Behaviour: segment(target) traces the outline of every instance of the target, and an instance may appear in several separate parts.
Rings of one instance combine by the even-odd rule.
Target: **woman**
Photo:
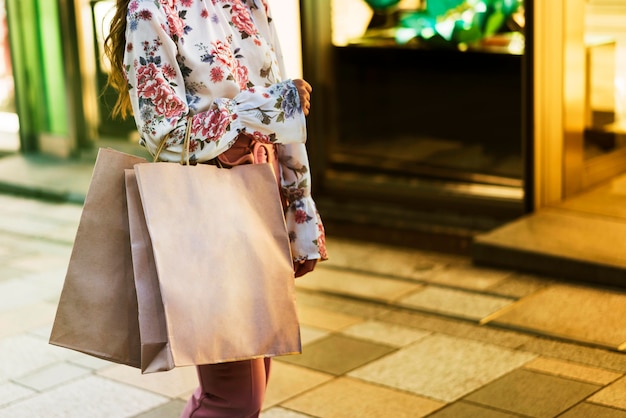
[[[190,160],[195,163],[213,162],[217,157],[222,161],[239,161],[246,158],[254,143],[268,144],[267,163],[278,157],[278,176],[285,203],[285,217],[289,232],[296,278],[313,270],[317,261],[326,259],[324,229],[310,194],[310,173],[305,145],[306,131],[305,117],[309,113],[311,86],[304,80],[282,80],[283,68],[281,52],[266,0],[119,0],[105,48],[112,65],[109,83],[120,92],[113,114],[123,116],[133,113],[143,145],[153,154],[163,139],[167,141],[159,158],[166,161],[179,162],[187,123],[191,123]],[[200,384],[183,411],[182,417],[259,417],[271,361],[266,358],[197,367]]]

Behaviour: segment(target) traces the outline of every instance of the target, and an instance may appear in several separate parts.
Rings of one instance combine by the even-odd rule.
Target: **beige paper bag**
[[[163,348],[170,352],[175,366],[215,363],[261,357],[300,353],[301,349],[299,326],[295,304],[294,276],[288,236],[274,174],[269,164],[241,165],[228,170],[209,165],[187,166],[169,163],[147,163],[134,166],[147,226],[151,240],[165,316],[168,344]],[[138,291],[140,306],[143,292]]]
[[[174,365],[168,341],[164,310],[154,258],[151,241],[147,227],[134,170],[128,168],[125,172],[126,182],[126,195],[128,206],[128,215],[135,284],[137,294],[141,352],[141,372],[148,373],[173,369]]]
[[[124,170],[147,160],[110,149],[100,149],[97,158],[78,228],[50,338],[50,343],[112,361],[138,367],[140,363],[139,323],[137,317],[137,302],[133,274],[126,205]]]

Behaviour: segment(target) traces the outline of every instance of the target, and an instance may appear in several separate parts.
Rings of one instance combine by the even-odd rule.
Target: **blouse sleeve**
[[[282,143],[277,147],[281,169],[281,187],[288,204],[285,216],[291,243],[292,254],[295,261],[311,259],[326,260],[328,257],[326,249],[324,226],[311,194],[311,177],[308,154],[305,143]],[[269,28],[272,44],[279,63],[281,74],[286,74],[280,43],[272,20],[269,18]],[[265,0],[264,5],[268,14],[270,9]]]
[[[126,35],[125,70],[135,120],[144,146],[154,155],[161,141],[168,138],[159,159],[166,161],[179,161],[190,108],[186,96],[184,72],[189,69],[181,68],[177,59],[178,51],[176,43],[169,35],[167,17],[157,2],[141,2],[141,11],[129,11]],[[257,86],[242,91],[232,98],[222,97],[215,98],[207,110],[193,114],[190,136],[190,152],[192,161],[201,162],[214,158],[229,148],[240,133],[246,132],[260,139],[277,144],[304,143],[306,139],[306,124],[296,87],[291,79],[268,86]]]

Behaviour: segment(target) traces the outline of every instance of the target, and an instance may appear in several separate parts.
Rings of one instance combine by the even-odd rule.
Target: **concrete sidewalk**
[[[263,417],[569,417],[626,417],[626,357],[622,352],[626,338],[626,293],[610,289],[579,286],[505,270],[478,268],[465,257],[339,239],[329,235],[328,244],[331,258],[313,273],[297,281],[299,311],[302,327],[304,354],[275,360]],[[81,209],[80,202],[80,186],[85,192],[92,169],[87,161],[82,166],[60,163],[42,167],[17,158],[0,162],[0,182],[25,195],[55,198],[57,202],[0,194],[0,417],[176,417],[196,383],[194,368],[182,368],[166,373],[143,375],[135,370],[47,344]],[[42,183],[50,179],[57,189]]]

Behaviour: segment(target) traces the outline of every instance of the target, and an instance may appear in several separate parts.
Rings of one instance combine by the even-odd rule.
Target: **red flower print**
[[[168,64],[164,64],[162,68],[163,74],[166,79],[170,80],[175,78],[176,76],[176,72],[175,68],[172,65]]]
[[[270,137],[258,131],[254,131],[252,137],[253,135],[254,140],[258,142],[270,144],[271,142]]]
[[[229,111],[223,109],[215,109],[201,115],[197,115],[193,120],[193,128],[196,133],[206,139],[212,141],[218,141],[223,135],[231,120]]]
[[[250,15],[249,10],[242,4],[240,0],[235,0],[232,5],[232,22],[237,29],[237,30],[250,36],[256,33],[255,27]]]
[[[249,81],[248,72],[248,68],[244,66],[243,66],[237,61],[236,67],[235,71],[233,75],[242,90],[246,89],[248,81]]]
[[[185,23],[183,19],[179,17],[177,13],[171,12],[173,13],[168,13],[168,24],[172,35],[178,36],[179,38],[183,36],[185,31]]]
[[[165,82],[159,73],[158,67],[154,63],[150,63],[139,67],[137,71],[137,88],[140,96],[151,99],[155,97],[159,89],[159,84]]]
[[[300,209],[298,209],[295,214],[295,219],[296,223],[301,224],[306,223],[308,219],[308,217],[305,211]]]
[[[218,62],[227,66],[231,66],[234,60],[234,57],[229,45],[225,43],[220,40],[213,42],[213,48],[211,54],[215,56]]]
[[[212,82],[215,83],[223,81],[224,75],[223,69],[219,67],[215,67],[211,69],[210,73]]]
[[[161,84],[157,95],[152,99],[154,104],[156,113],[163,116],[168,119],[181,115],[186,109],[186,107],[182,100],[176,95],[174,91],[165,84]]]
[[[126,51],[128,52],[132,52],[134,48],[134,47],[133,43],[129,42],[126,47]]]
[[[148,10],[144,10],[146,9],[142,10],[138,13],[138,18],[141,20],[151,20],[152,18],[152,13]]]
[[[128,7],[129,12],[133,13],[138,9],[138,5],[136,1],[131,1]]]
[[[207,9],[203,9],[201,13],[201,17],[205,19],[209,17],[209,13]]]
[[[193,1],[191,0],[181,0],[181,4],[185,7],[191,7]]]
[[[317,242],[318,248],[320,255],[323,260],[328,258],[326,244],[325,235],[325,231],[322,223],[318,215],[318,233]]]

